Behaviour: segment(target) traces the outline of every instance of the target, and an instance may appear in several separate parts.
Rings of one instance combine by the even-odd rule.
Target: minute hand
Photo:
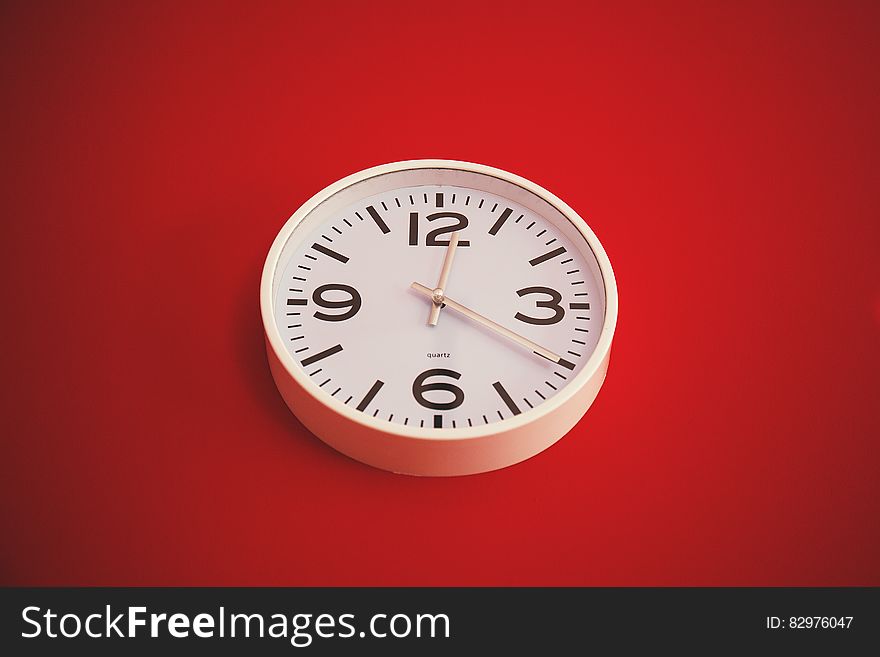
[[[462,314],[472,320],[547,359],[559,364],[563,360],[560,356],[530,340],[485,317],[448,297],[444,296],[442,303],[453,310]],[[435,291],[414,281],[411,287],[431,299]]]

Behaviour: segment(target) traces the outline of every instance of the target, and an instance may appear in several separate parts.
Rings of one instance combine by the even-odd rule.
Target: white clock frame
[[[290,409],[309,430],[333,448],[357,460],[382,469],[413,475],[448,476],[480,473],[509,466],[534,456],[559,440],[581,419],[593,402],[605,379],[618,313],[618,293],[611,264],[602,245],[583,219],[566,203],[542,187],[522,177],[493,167],[461,161],[436,159],[401,161],[369,168],[346,177],[326,187],[302,205],[287,221],[275,239],[263,268],[260,293],[261,310],[270,369],[280,393]],[[481,426],[437,429],[394,424],[358,411],[326,393],[302,370],[287,349],[275,319],[273,309],[282,255],[309,237],[309,230],[298,230],[319,205],[344,195],[345,190],[385,175],[410,170],[434,170],[432,183],[447,177],[451,185],[456,173],[477,174],[505,183],[503,194],[509,195],[511,186],[524,190],[523,200],[532,194],[559,212],[585,240],[595,256],[605,293],[605,312],[597,345],[581,370],[570,383],[543,403],[510,418]],[[472,185],[472,179],[461,184]]]

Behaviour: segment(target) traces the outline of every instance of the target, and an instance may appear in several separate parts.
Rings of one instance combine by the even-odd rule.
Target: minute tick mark
[[[543,263],[551,259],[561,255],[567,251],[565,247],[559,247],[534,258],[529,261],[529,264],[534,267]]]
[[[496,381],[496,382],[492,384],[498,394],[513,414],[517,415],[521,413],[521,411],[502,384]]]
[[[492,226],[489,231],[489,235],[496,235],[500,229],[510,216],[512,213],[512,208],[506,208]]]
[[[380,229],[383,234],[386,234],[390,232],[390,229],[382,218],[377,211],[373,205],[366,207],[366,210],[377,225]]]
[[[333,355],[343,350],[342,345],[338,344],[312,355],[305,359],[301,363],[303,367],[307,367],[312,364],[323,359]]]
[[[319,252],[344,264],[349,261],[349,257],[346,256],[334,250],[324,246],[318,243],[313,243],[312,248]]]
[[[356,409],[359,411],[364,411],[385,383],[380,380],[376,380],[376,381],[357,406]]]

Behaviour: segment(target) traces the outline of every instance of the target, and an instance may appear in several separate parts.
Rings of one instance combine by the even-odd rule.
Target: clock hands
[[[444,295],[441,290],[433,290],[414,281],[410,287],[424,295],[430,297],[435,307],[439,310],[439,306],[443,304],[467,317],[473,321],[503,336],[525,348],[555,363],[565,362],[561,357],[530,340],[481,315]]]
[[[431,293],[433,303],[429,315],[428,324],[432,326],[437,325],[445,296],[445,290],[459,240],[459,232],[457,231],[451,234],[437,286]]]

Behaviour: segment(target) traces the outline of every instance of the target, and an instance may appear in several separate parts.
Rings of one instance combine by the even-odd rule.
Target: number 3
[[[554,313],[552,317],[538,318],[531,317],[518,312],[515,315],[515,319],[534,325],[551,325],[557,323],[563,319],[565,313],[560,303],[562,299],[562,295],[557,291],[549,287],[535,286],[519,289],[516,294],[521,297],[532,294],[545,294],[549,296],[550,300],[537,300],[535,305],[539,308],[545,308],[552,309]]]

